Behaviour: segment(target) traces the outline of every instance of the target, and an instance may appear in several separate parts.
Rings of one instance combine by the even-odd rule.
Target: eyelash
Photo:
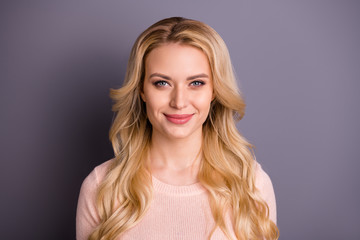
[[[169,83],[165,81],[161,80],[157,81],[156,80],[153,84],[154,86],[159,87],[164,87],[166,84],[169,85]],[[195,80],[197,81],[192,81],[190,84],[190,85],[195,87],[199,87],[206,84],[204,83],[206,82],[199,80]]]
[[[165,81],[159,80],[161,81],[156,81],[152,84],[155,85],[157,87],[164,87],[166,83],[167,84],[169,84]]]
[[[204,85],[205,85],[205,82],[203,81],[198,80],[191,82],[191,85],[197,87]],[[196,85],[194,84],[197,83]]]

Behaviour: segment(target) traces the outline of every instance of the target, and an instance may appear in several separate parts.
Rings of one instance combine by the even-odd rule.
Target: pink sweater
[[[154,192],[154,197],[150,207],[141,221],[134,227],[122,234],[118,239],[124,240],[133,239],[150,239],[148,240],[175,239],[181,240],[190,239],[207,239],[214,225],[214,223],[209,204],[206,190],[198,183],[186,186],[175,186],[164,183],[152,176]],[[95,205],[96,191],[104,176],[111,160],[100,165],[93,170],[83,182],[80,193],[78,203],[76,221],[76,236],[77,240],[86,240],[100,221]],[[259,164],[257,164],[256,171],[256,185],[270,209],[270,219],[276,223],[276,206],[275,197],[272,184],[268,175],[264,172]],[[233,239],[236,239],[232,226],[229,214],[226,214],[225,221]],[[218,227],[210,239],[227,239]]]

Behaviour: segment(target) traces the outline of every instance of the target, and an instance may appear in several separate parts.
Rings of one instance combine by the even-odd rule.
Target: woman
[[[123,88],[111,91],[111,96],[115,102],[112,110],[117,114],[110,131],[110,137],[115,154],[115,158],[99,166],[85,179],[80,192],[77,214],[77,239],[273,239],[277,239],[276,214],[275,197],[270,179],[255,160],[251,150],[251,146],[237,131],[234,118],[241,119],[244,114],[245,105],[238,91],[227,48],[220,36],[210,27],[198,21],[176,17],[160,20],[143,32],[136,41],[131,52]]]

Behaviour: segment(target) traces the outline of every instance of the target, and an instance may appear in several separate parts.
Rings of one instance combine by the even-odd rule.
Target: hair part
[[[151,204],[152,195],[151,174],[145,165],[151,139],[152,127],[147,119],[145,106],[140,97],[144,79],[146,58],[152,50],[164,44],[173,43],[183,44],[195,47],[203,51],[206,55],[210,65],[214,89],[214,99],[211,104],[209,115],[203,126],[202,160],[198,176],[201,183],[209,191],[209,201],[213,217],[216,225],[211,234],[219,227],[229,239],[231,238],[224,222],[224,208],[232,212],[234,231],[238,239],[278,239],[278,230],[276,226],[269,218],[269,210],[267,205],[260,197],[255,185],[255,173],[254,169],[255,161],[251,145],[239,134],[234,121],[239,120],[244,116],[245,105],[237,86],[229,54],[225,43],[216,31],[204,23],[194,20],[177,17],[172,17],[157,22],[144,31],[136,40],[130,54],[124,84],[120,89],[111,89],[110,95],[114,102],[112,109],[116,114],[110,130],[110,137],[115,155],[115,159],[99,189],[97,197],[97,206],[101,222],[92,234],[89,239],[113,239],[137,224],[142,218]]]

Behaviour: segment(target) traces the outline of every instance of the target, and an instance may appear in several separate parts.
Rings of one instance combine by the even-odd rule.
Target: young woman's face
[[[145,61],[145,74],[143,90],[141,97],[146,104],[147,116],[153,127],[153,134],[160,134],[169,139],[177,139],[190,137],[195,135],[201,135],[202,131],[202,126],[208,115],[211,102],[213,98],[213,86],[210,68],[208,60],[206,56],[201,50],[190,46],[171,43],[156,48],[150,52]]]

